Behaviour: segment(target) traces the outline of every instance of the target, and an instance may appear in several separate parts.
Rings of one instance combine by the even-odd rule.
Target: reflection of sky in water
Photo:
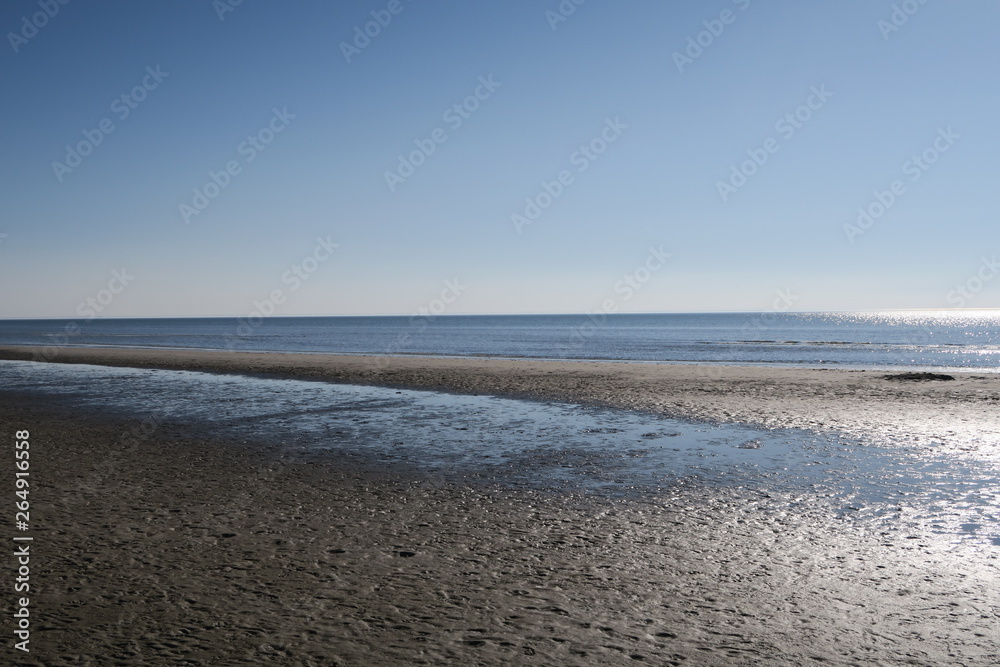
[[[434,480],[488,481],[510,486],[559,489],[608,495],[647,493],[680,486],[723,486],[776,494],[794,504],[805,502],[829,505],[839,514],[865,521],[917,524],[942,532],[1000,545],[1000,465],[996,456],[997,444],[965,443],[962,448],[853,440],[802,430],[763,430],[743,426],[691,423],[644,414],[569,405],[369,387],[186,372],[0,361],[0,386],[7,390],[67,395],[98,413],[142,419],[154,414],[158,420],[195,426],[201,433],[286,444],[291,451],[341,452],[415,470]]]

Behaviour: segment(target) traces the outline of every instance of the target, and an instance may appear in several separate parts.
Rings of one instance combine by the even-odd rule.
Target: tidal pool
[[[890,525],[903,522],[966,541],[1000,545],[1000,465],[994,451],[984,447],[957,457],[951,449],[790,429],[767,430],[736,424],[710,424],[666,418],[650,414],[568,404],[246,376],[0,360],[0,390],[61,397],[67,403],[96,413],[155,424],[182,424],[202,435],[281,445],[287,455],[350,456],[382,467],[413,472],[429,483],[480,483],[620,497],[669,493],[689,487],[738,489],[779,498],[787,506],[820,506],[853,521]]]

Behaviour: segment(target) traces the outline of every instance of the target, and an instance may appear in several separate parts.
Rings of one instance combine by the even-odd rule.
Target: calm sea
[[[742,364],[895,368],[958,369],[1000,372],[1000,311],[890,311],[845,313],[752,313],[569,315],[530,315],[395,317],[307,317],[53,320],[0,320],[0,344],[63,346],[220,349],[226,350],[358,354],[381,354]]]

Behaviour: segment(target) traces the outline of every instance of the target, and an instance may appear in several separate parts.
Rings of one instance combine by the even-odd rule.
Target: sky
[[[1000,154],[999,6],[996,2],[725,0],[691,2],[582,0],[446,2],[403,0],[268,3],[231,0],[10,0],[0,5],[0,100],[0,317],[135,317],[410,314],[435,303],[441,314],[1000,308],[997,159]]]

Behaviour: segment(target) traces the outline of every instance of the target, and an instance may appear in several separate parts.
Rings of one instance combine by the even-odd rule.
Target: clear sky
[[[1000,151],[1000,41],[996,37],[1000,6],[992,0],[945,2],[738,0],[687,2],[585,0],[445,2],[426,0],[316,2],[8,0],[0,6],[0,84],[4,121],[0,126],[0,317],[75,317],[89,298],[103,316],[245,315],[272,298],[275,315],[410,314],[446,295],[449,313],[590,312],[608,306],[620,311],[805,310],[965,307],[1000,307],[997,176]]]

